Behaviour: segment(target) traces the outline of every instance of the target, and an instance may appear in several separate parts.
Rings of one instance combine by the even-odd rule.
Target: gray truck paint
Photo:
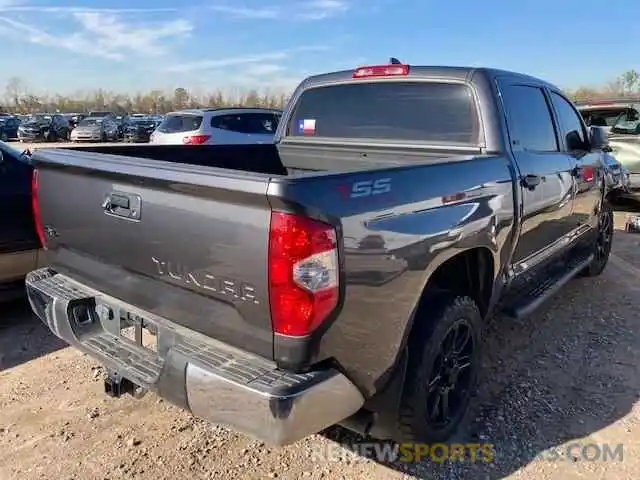
[[[599,152],[583,154],[526,152],[512,144],[499,86],[526,84],[557,93],[557,87],[531,77],[489,69],[412,67],[409,78],[416,81],[463,82],[472,88],[478,108],[481,129],[479,145],[467,148],[385,142],[342,141],[285,137],[284,132],[298,97],[308,88],[352,81],[351,70],[309,78],[299,86],[285,112],[276,136],[279,154],[290,175],[257,174],[135,158],[135,146],[128,157],[57,149],[35,151],[32,162],[41,170],[41,210],[50,241],[49,258],[52,268],[82,284],[229,345],[263,357],[295,371],[304,370],[322,360],[332,360],[368,399],[384,388],[405,347],[418,301],[433,273],[448,260],[465,250],[478,249],[489,259],[491,294],[482,311],[489,312],[508,282],[566,248],[574,239],[591,236],[604,191],[602,181],[584,181],[575,173],[589,166],[598,180],[603,176]],[[339,232],[342,294],[340,308],[315,334],[303,339],[272,335],[267,297],[266,258],[269,213],[272,209],[299,212],[335,225]],[[102,207],[106,195],[114,191],[138,195],[142,201],[139,221],[106,215]],[[530,173],[544,179],[537,191],[523,188],[520,181]],[[360,197],[343,194],[364,186],[368,194]],[[558,137],[559,146],[567,141]]]

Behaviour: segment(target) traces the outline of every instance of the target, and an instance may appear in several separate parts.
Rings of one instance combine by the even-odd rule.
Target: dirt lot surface
[[[496,317],[489,328],[483,379],[476,403],[476,418],[464,440],[494,444],[495,462],[437,464],[428,460],[411,465],[346,455],[348,444],[363,439],[336,428],[281,449],[270,448],[225,428],[207,425],[150,394],[138,401],[128,396],[117,400],[103,396],[102,370],[93,360],[55,339],[22,302],[0,307],[0,480],[59,479],[262,479],[266,478],[309,479],[493,478],[544,479],[640,479],[640,319],[636,310],[640,305],[640,235],[617,231],[614,244],[614,254],[605,272],[598,279],[575,279],[540,312],[523,322]],[[588,461],[578,455],[564,456],[563,446],[577,441],[591,445],[590,456],[623,443],[623,459]],[[620,228],[627,214],[618,211],[616,221]]]

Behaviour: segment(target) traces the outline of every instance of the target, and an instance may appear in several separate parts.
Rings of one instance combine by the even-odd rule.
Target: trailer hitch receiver
[[[128,379],[121,376],[116,372],[109,372],[104,382],[105,393],[111,397],[118,398],[127,393],[135,398],[141,398],[146,394],[147,390],[144,388],[132,382]]]

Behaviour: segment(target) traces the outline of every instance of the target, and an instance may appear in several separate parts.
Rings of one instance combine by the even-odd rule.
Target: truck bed
[[[400,275],[408,262],[391,258],[394,253],[428,257],[416,240],[415,226],[428,224],[438,231],[473,211],[473,205],[459,206],[453,217],[439,210],[443,195],[452,194],[448,181],[470,161],[486,163],[486,178],[495,178],[508,173],[501,158],[466,155],[459,151],[418,153],[400,148],[246,145],[240,146],[121,146],[37,149],[31,158],[39,173],[38,195],[44,228],[48,233],[47,259],[54,270],[67,275],[82,284],[206,336],[269,359],[298,364],[308,361],[299,355],[300,345],[282,347],[275,341],[269,303],[267,260],[271,214],[273,210],[303,212],[331,225],[345,234],[340,247],[347,262],[348,282],[381,284]],[[363,262],[362,253],[370,249],[358,240],[382,236],[386,240]],[[131,219],[119,214],[121,200],[137,213]],[[379,193],[372,187],[378,179],[395,183]],[[474,181],[461,181],[465,189],[478,189]],[[105,211],[105,202],[115,201],[115,211]],[[420,217],[412,228],[409,224],[414,212]]]
[[[453,161],[454,158],[465,159],[471,154],[479,154],[479,149],[461,148],[458,152],[450,148],[442,149],[419,150],[390,146],[347,146],[291,144],[284,143],[279,145],[271,144],[239,145],[139,145],[124,144],[112,145],[79,145],[58,150],[76,151],[147,159],[172,163],[212,167],[277,176],[288,176],[322,171],[338,172],[366,170],[397,165],[405,165],[428,162],[433,163]]]

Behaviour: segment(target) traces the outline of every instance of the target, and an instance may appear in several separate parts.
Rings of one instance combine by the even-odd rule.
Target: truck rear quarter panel
[[[483,247],[492,253],[495,276],[509,254],[514,215],[513,174],[509,158],[497,156],[483,156],[432,164],[345,174],[337,176],[303,178],[271,183],[270,190],[273,208],[299,208],[312,215],[324,215],[326,220],[341,228],[344,245],[341,252],[344,274],[342,281],[346,285],[341,313],[325,326],[326,330],[316,345],[312,345],[318,360],[333,357],[353,380],[369,395],[376,391],[378,379],[394,365],[410,330],[412,314],[428,280],[437,268],[453,256],[471,248]],[[278,198],[297,199],[298,206],[278,203]],[[280,356],[277,345],[287,345],[286,338],[281,342],[276,338],[276,357]]]

